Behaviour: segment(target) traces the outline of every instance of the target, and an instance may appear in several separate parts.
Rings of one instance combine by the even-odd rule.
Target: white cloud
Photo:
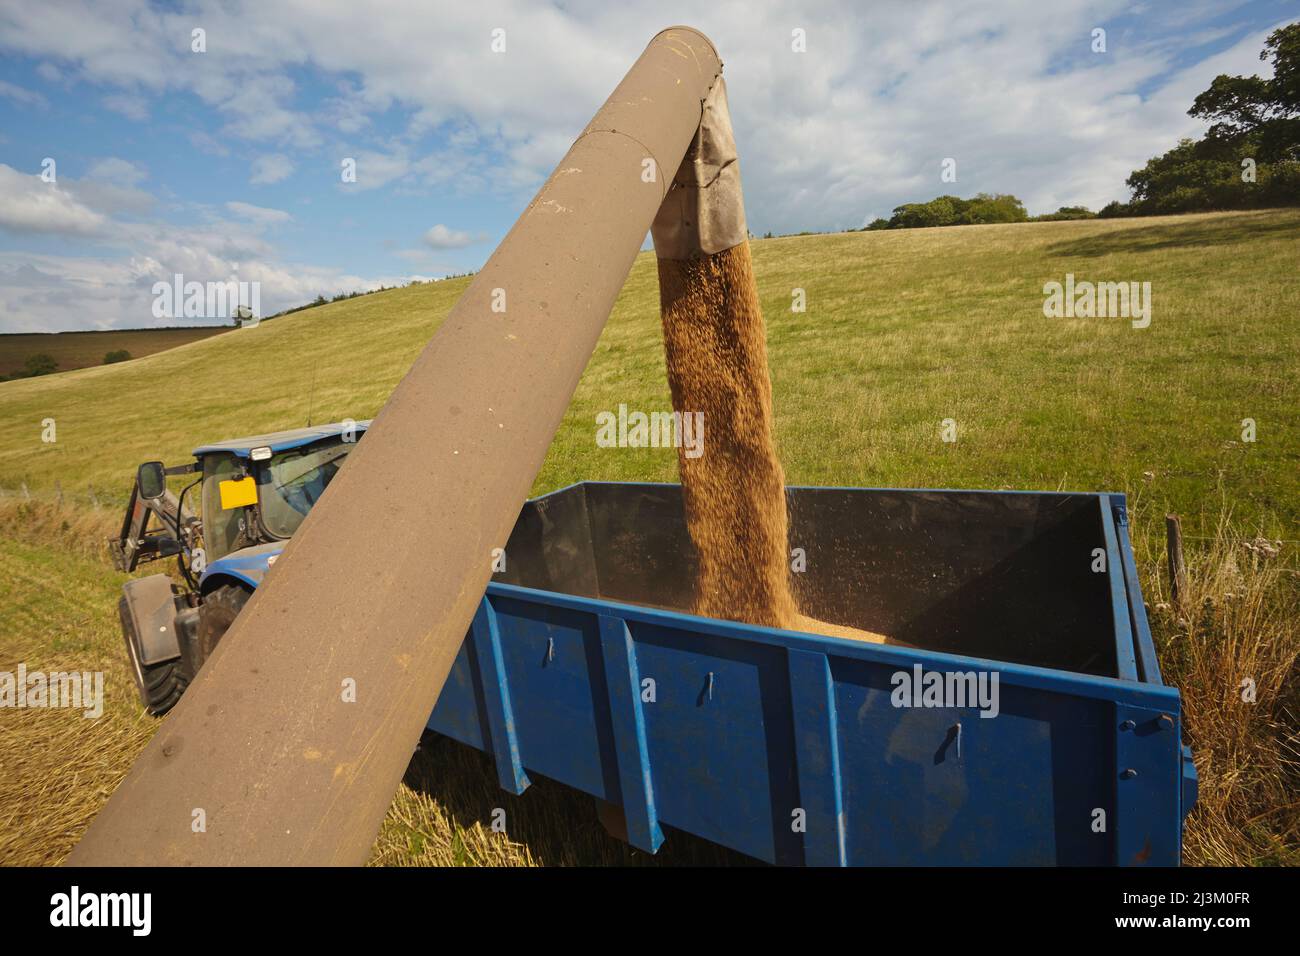
[[[258,73],[243,78],[236,88],[220,96],[217,107],[227,118],[226,133],[252,142],[283,142],[299,148],[310,148],[319,144],[320,138],[309,115],[296,112],[286,104],[294,96],[294,85],[288,77],[265,73]]]
[[[468,232],[453,230],[442,224],[436,224],[423,235],[423,241],[432,248],[441,250],[459,248],[471,245],[482,239],[477,239]]]
[[[202,206],[162,229],[157,221],[132,221],[104,216],[82,200],[96,189],[140,192],[129,187],[87,179],[55,185],[0,164],[0,228],[24,236],[55,233],[104,249],[102,254],[55,254],[26,251],[0,251],[0,332],[140,327],[174,323],[152,317],[152,285],[178,273],[197,281],[258,281],[264,314],[271,314],[325,295],[403,284],[412,277],[399,275],[364,276],[308,263],[284,261],[276,247],[262,235],[267,226],[289,221],[292,217],[284,211],[237,201],[226,202],[227,219]],[[118,159],[96,163],[101,172],[129,179],[135,178]]]
[[[346,192],[360,192],[379,188],[403,177],[411,170],[412,164],[404,148],[394,153],[384,153],[366,150],[348,156],[356,161],[356,181],[346,184]]]
[[[38,175],[25,174],[0,163],[0,228],[19,234],[44,234],[80,237],[97,235],[107,226],[105,218],[85,205],[58,183],[47,183]]]
[[[0,332],[150,327],[177,324],[174,319],[156,319],[152,314],[153,284],[181,273],[187,280],[259,282],[262,311],[266,316],[311,301],[317,296],[401,285],[417,277],[410,275],[363,276],[308,264],[278,261],[264,245],[240,239],[226,241],[238,225],[224,222],[219,228],[228,235],[198,230],[170,237],[168,242],[150,245],[145,235],[132,235],[133,242],[147,251],[125,257],[71,256],[0,252]]]
[[[126,214],[141,216],[153,210],[157,202],[154,196],[143,189],[87,179],[79,180],[61,180],[59,180],[74,198],[90,209],[107,216]]]
[[[268,154],[257,157],[253,163],[251,176],[249,182],[253,184],[272,184],[282,181],[292,174],[295,168],[294,163],[286,156],[282,154]]]
[[[226,156],[230,154],[230,149],[222,142],[203,130],[194,130],[189,135],[189,141],[196,149],[209,155]]]
[[[292,215],[285,211],[246,203],[239,201],[230,201],[224,204],[230,212],[240,218],[262,224],[270,224],[287,222],[292,220]]]
[[[356,88],[350,84],[339,83],[340,95],[326,100],[322,103],[321,114],[343,134],[356,134],[371,124],[371,120],[368,114],[372,109],[386,109],[390,103],[377,103],[367,98]]]
[[[31,255],[0,252],[0,332],[34,332],[59,330],[138,327],[157,324],[151,314],[149,288],[154,280],[143,274],[139,261],[86,257]]]
[[[147,171],[139,164],[116,157],[106,157],[95,162],[88,171],[87,175],[89,179],[99,180],[122,186],[136,186],[148,177]]]
[[[192,110],[188,141],[219,157],[255,144],[250,184],[282,183],[300,167],[332,166],[332,182],[361,206],[372,189],[406,194],[493,193],[523,204],[656,31],[671,22],[695,23],[714,39],[725,60],[751,228],[760,232],[857,226],[903,202],[928,199],[942,192],[1014,191],[1037,213],[1075,202],[1098,206],[1128,194],[1123,180],[1132,170],[1202,127],[1185,110],[1216,74],[1262,72],[1258,54],[1267,30],[1231,29],[1238,42],[1214,57],[1190,64],[1188,49],[1228,29],[1211,23],[1222,7],[1200,1],[1163,9],[1117,0],[973,0],[963,3],[868,4],[839,0],[803,6],[769,0],[719,0],[709,9],[680,2],[628,5],[578,0],[559,6],[504,0],[488,13],[422,0],[391,0],[381,17],[355,0],[322,0],[286,6],[241,0],[197,0],[177,10],[138,0],[67,0],[0,6],[0,50],[41,60],[37,74],[74,90],[85,84],[120,111],[142,115],[163,98]],[[113,221],[114,242],[131,250],[129,261],[67,258],[32,269],[68,285],[82,266],[107,288],[130,288],[131,269],[187,270],[218,278],[233,265],[261,268],[283,296],[330,291],[338,270],[284,262],[262,236],[279,211],[231,201],[228,221],[178,228]],[[0,166],[1,188],[20,175],[22,189],[0,188],[0,225],[12,231],[94,237],[108,216],[141,211],[155,200],[121,175],[95,176],[34,194],[32,178]],[[463,249],[483,236],[440,224],[399,254],[415,263],[435,250]],[[190,53],[188,33],[198,23],[208,31],[208,53]],[[345,155],[357,158],[357,183],[338,183],[338,163]],[[1090,53],[1090,30],[1108,27],[1108,54]],[[808,53],[790,51],[790,30],[807,29]],[[490,52],[490,30],[507,29],[507,53]],[[958,182],[939,180],[944,157],[957,159]],[[7,296],[0,310],[13,316],[19,298]],[[39,274],[16,277],[39,290]],[[78,319],[72,307],[53,326]]]
[[[48,106],[48,102],[42,94],[0,79],[0,97],[7,98],[20,105],[44,107]]]
[[[225,120],[221,135],[298,150],[318,150],[339,133],[352,137],[374,129],[372,118],[397,105],[412,117],[399,139],[336,147],[337,155],[358,158],[357,194],[392,184],[525,193],[537,186],[653,34],[668,22],[694,22],[713,38],[725,58],[752,225],[776,230],[856,225],[869,214],[944,191],[1015,190],[1036,211],[1067,202],[1101,203],[1128,195],[1123,180],[1130,171],[1199,126],[1184,111],[1220,68],[1254,72],[1263,33],[1243,39],[1228,55],[1170,74],[1176,55],[1226,28],[1207,26],[1215,5],[1185,4],[1176,11],[1134,8],[1128,0],[981,0],[966,3],[866,4],[842,0],[806,8],[768,0],[721,0],[706,11],[681,1],[631,6],[581,0],[560,8],[508,0],[481,17],[449,3],[443,16],[425,0],[392,0],[381,17],[351,0],[318,0],[308,7],[201,0],[177,13],[137,0],[121,0],[111,14],[91,0],[15,5],[0,12],[0,45],[45,60],[139,98],[178,90],[193,93]],[[302,157],[283,151],[257,161],[251,183],[281,182]],[[304,69],[319,70],[340,92],[309,105],[293,79]],[[448,148],[418,150],[418,136],[445,124],[461,132]],[[195,22],[207,29],[208,53],[192,54],[186,41]],[[1089,33],[1097,25],[1109,27],[1108,54],[1091,54]],[[958,183],[940,183],[937,164],[948,156],[958,159]],[[507,31],[507,53],[491,53],[490,30],[499,25]],[[808,53],[790,51],[790,30],[807,29]]]
[[[146,99],[140,96],[124,93],[106,95],[100,100],[105,108],[136,121],[144,121],[149,119],[150,113]]]
[[[155,197],[137,186],[149,176],[143,166],[117,157],[106,157],[92,163],[85,177],[79,180],[60,178],[60,182],[71,196],[90,209],[107,216],[123,214],[142,215],[152,210],[156,203]]]

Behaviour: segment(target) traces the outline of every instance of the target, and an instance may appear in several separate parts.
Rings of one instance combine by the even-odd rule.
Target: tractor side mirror
[[[152,461],[140,464],[137,474],[137,481],[140,496],[147,500],[155,500],[162,497],[166,490],[166,479],[163,463],[159,461]]]

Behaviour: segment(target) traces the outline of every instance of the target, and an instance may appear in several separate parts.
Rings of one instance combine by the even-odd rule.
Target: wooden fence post
[[[1178,514],[1166,514],[1167,549],[1171,594],[1171,602],[1176,609],[1182,610],[1186,588],[1186,573],[1183,553],[1181,523]]]

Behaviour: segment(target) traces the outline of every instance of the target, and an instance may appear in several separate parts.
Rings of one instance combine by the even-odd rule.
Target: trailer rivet
[[[1121,774],[1121,778],[1126,779],[1130,779],[1135,778],[1138,774],[1137,770],[1132,768],[1126,768]]]
[[[1136,725],[1135,721],[1131,720],[1124,720],[1121,725],[1121,729],[1127,731],[1131,731],[1135,729]]]

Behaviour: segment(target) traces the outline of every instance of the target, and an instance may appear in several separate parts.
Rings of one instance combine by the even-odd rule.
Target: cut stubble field
[[[859,486],[1103,490],[1128,492],[1134,516],[1135,547],[1168,681],[1182,687],[1203,793],[1188,825],[1186,857],[1196,863],[1300,863],[1295,668],[1300,645],[1297,521],[1300,517],[1300,387],[1300,210],[826,235],[755,241],[752,254],[768,331],[778,449],[790,484]],[[121,581],[97,547],[115,524],[136,464],[155,457],[178,464],[201,442],[374,414],[468,283],[463,279],[415,286],[320,307],[119,365],[0,384],[0,597],[0,667],[105,669],[109,703],[98,722],[63,712],[0,712],[0,862],[55,862],[65,854],[156,727],[137,705],[117,630],[115,603]],[[630,850],[601,832],[588,801],[543,781],[519,799],[500,792],[487,758],[445,741],[430,741],[417,755],[380,835],[372,861],[387,864],[740,863],[742,858],[676,833],[656,858]],[[672,449],[604,448],[596,444],[596,415],[628,408],[669,411],[654,257],[645,253],[637,261],[538,478],[536,493],[581,480],[678,480]],[[1138,330],[1125,318],[1046,318],[1043,285],[1069,273],[1079,281],[1151,282],[1152,322]],[[1183,514],[1194,601],[1173,610],[1162,565],[1165,512]],[[1238,687],[1245,676],[1258,686],[1256,703],[1241,702]],[[495,807],[507,810],[509,835],[490,830]],[[54,418],[58,441],[42,442],[43,420]],[[803,290],[807,311],[792,312],[795,290]],[[943,420],[954,422],[956,442],[943,441]],[[1244,419],[1254,421],[1256,441],[1243,441]],[[1283,541],[1276,556],[1255,541]]]

